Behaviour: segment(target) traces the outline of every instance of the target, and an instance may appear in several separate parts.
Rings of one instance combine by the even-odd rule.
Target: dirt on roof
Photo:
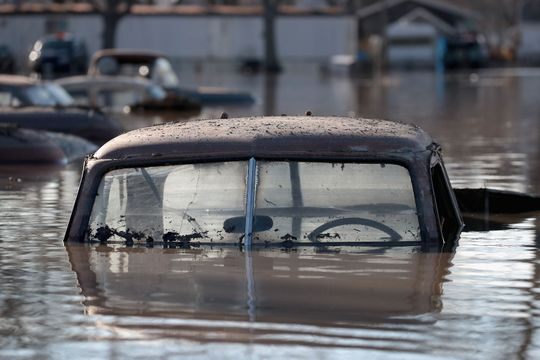
[[[173,123],[134,130],[118,137],[105,144],[95,155],[95,159],[122,159],[133,158],[146,159],[155,157],[178,158],[200,158],[222,156],[226,157],[277,156],[341,156],[388,152],[396,153],[424,151],[433,143],[429,135],[416,126],[396,122],[381,120],[335,117],[283,116],[281,117],[257,117],[196,121],[180,123]]]

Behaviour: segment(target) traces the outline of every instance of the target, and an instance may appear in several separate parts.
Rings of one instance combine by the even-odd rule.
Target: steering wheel
[[[338,226],[355,224],[368,226],[379,230],[389,235],[392,241],[398,241],[402,239],[402,236],[393,229],[386,225],[380,222],[374,220],[363,218],[342,218],[340,219],[332,220],[318,227],[308,234],[309,240],[313,242],[318,242],[317,237],[322,233],[330,229]]]

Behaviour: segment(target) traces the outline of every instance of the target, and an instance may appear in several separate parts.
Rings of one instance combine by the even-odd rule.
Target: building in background
[[[448,57],[448,52],[457,50],[448,46],[452,43],[458,43],[464,36],[476,33],[475,25],[478,17],[474,12],[438,1],[426,0],[389,0],[378,2],[357,11],[359,47],[376,62],[381,62],[380,66],[395,66],[416,67],[421,66],[442,67]],[[465,65],[475,62],[481,63],[480,57],[487,57],[487,53],[475,56],[479,59],[474,59],[476,52],[472,47],[462,51],[463,56],[454,60],[455,65]]]
[[[540,6],[537,0],[510,1],[504,0],[474,1],[460,0],[281,0],[276,23],[277,52],[283,62],[324,62],[335,55],[346,55],[392,65],[406,66],[411,64],[436,67],[446,59],[447,64],[463,62],[472,65],[489,51],[490,57],[505,60],[521,60],[529,63],[540,62]],[[129,13],[119,22],[115,37],[117,47],[142,48],[164,52],[175,60],[185,62],[235,62],[244,59],[257,59],[263,56],[263,30],[261,0],[137,0]],[[46,33],[65,31],[76,34],[85,40],[90,54],[102,47],[103,20],[88,1],[66,1],[0,0],[0,44],[8,47],[19,65],[25,62],[33,43]]]

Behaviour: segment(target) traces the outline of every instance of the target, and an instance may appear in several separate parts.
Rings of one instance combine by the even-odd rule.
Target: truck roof
[[[139,129],[123,134],[110,141],[94,154],[93,159],[135,159],[146,160],[154,158],[183,160],[188,159],[269,157],[274,158],[355,158],[419,152],[428,150],[433,143],[429,135],[416,126],[397,122],[358,118],[295,116],[280,116],[278,117],[253,117],[195,121],[171,123]]]

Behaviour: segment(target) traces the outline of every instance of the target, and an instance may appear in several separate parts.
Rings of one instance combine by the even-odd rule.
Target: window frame
[[[431,162],[429,175],[432,189],[433,203],[435,212],[436,222],[438,229],[439,235],[442,240],[443,244],[454,244],[458,239],[464,225],[455,196],[453,191],[443,162],[440,156],[434,155]],[[445,232],[445,226],[441,222],[441,213],[442,209],[440,209],[438,197],[440,191],[444,191],[442,195],[449,203],[447,206],[451,213],[451,221],[453,225],[453,229]],[[440,181],[436,181],[435,176],[441,176]],[[435,174],[437,170],[440,174]]]
[[[432,241],[428,235],[427,218],[428,214],[423,211],[425,203],[422,197],[421,185],[426,180],[420,179],[420,169],[415,164],[413,159],[390,155],[383,157],[374,156],[337,158],[333,156],[322,156],[315,158],[290,156],[258,156],[252,157],[238,156],[223,157],[219,156],[202,159],[196,157],[179,160],[162,159],[114,160],[99,160],[87,159],[80,182],[81,192],[80,190],[74,204],[74,211],[70,219],[64,241],[87,242],[86,236],[90,218],[98,190],[103,177],[109,172],[114,170],[131,168],[176,165],[241,161],[248,161],[253,158],[257,161],[275,161],[319,163],[357,163],[361,164],[380,163],[399,165],[407,170],[411,182],[420,231],[420,241],[376,242],[365,242],[351,243],[339,242],[325,243],[325,245],[338,246],[407,246],[424,244],[429,245]],[[299,243],[296,246],[304,246],[307,244]],[[246,236],[249,230],[246,225]],[[252,245],[267,245],[256,243]],[[241,245],[245,245],[245,240]],[[313,246],[317,244],[309,244]]]

